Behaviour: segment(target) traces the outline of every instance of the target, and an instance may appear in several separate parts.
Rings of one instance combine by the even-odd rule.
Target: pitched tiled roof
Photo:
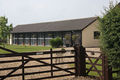
[[[45,32],[60,31],[65,31],[78,30],[82,30],[83,29],[89,25],[93,22],[97,20],[98,17],[91,17],[89,18],[78,19],[68,20],[61,21],[51,22],[39,23],[33,24],[19,25],[14,28],[12,32],[12,33],[16,33],[29,32]]]

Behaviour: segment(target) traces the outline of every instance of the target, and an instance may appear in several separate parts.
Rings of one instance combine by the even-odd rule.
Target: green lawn
[[[92,75],[99,76],[99,74],[98,73],[94,71],[90,71],[88,75]],[[102,70],[102,66],[96,66],[97,70]],[[88,69],[93,66],[90,64],[87,64],[86,67]],[[102,64],[102,60],[100,60],[96,63],[98,64]],[[93,64],[96,60],[97,59],[92,59]],[[92,69],[93,70],[95,70],[94,66]],[[87,60],[88,63],[89,63],[91,62]],[[102,76],[102,73],[101,74]]]
[[[89,71],[91,72],[87,75],[92,75],[99,76],[99,74],[98,73],[94,71]],[[97,66],[95,67],[99,70],[102,70],[102,66]],[[113,75],[113,78],[117,78],[117,73],[115,73],[111,75]],[[100,60],[96,63],[98,64],[102,64],[102,60]],[[91,66],[92,65],[87,64],[86,67],[87,68],[89,69]],[[96,60],[97,59],[92,59],[93,64]],[[113,67],[113,71],[117,70],[118,69],[114,69]],[[87,60],[87,62],[91,63],[90,62],[90,61]],[[93,68],[91,69],[96,69],[94,68]],[[101,74],[102,76],[102,73]]]
[[[5,45],[5,48],[10,49],[17,52],[29,52],[38,51],[45,50],[49,50],[51,47],[37,46],[29,46],[15,45]],[[0,54],[8,53],[10,52],[5,51],[0,49]],[[1,45],[0,45],[1,47],[3,46]]]

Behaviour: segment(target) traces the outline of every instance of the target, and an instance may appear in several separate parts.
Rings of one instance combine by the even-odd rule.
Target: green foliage
[[[65,37],[65,43],[67,47],[69,47],[71,43],[70,41],[71,39],[71,35],[70,34],[66,34]]]
[[[61,39],[61,38],[58,37],[50,40],[50,45],[54,48],[58,48],[63,45],[63,43]]]
[[[7,26],[8,20],[8,19],[4,17],[0,17],[0,41],[6,43],[4,42],[8,42],[7,41],[8,36],[9,38],[10,32],[12,29],[12,24],[8,25]]]
[[[65,51],[65,49],[63,48],[60,49],[63,51]]]
[[[102,18],[99,19],[100,23],[100,26],[101,35],[100,37],[102,46],[101,44],[101,46],[103,50],[107,55],[108,57],[109,65],[110,65],[115,68],[120,68],[120,6],[113,6],[111,3],[108,10],[107,8],[105,11],[105,13]]]
[[[27,46],[23,45],[25,46],[21,45],[10,45],[6,44],[6,48],[14,51],[22,53],[20,52],[36,52],[46,50],[50,50],[51,48],[52,47],[44,46]],[[11,53],[6,51],[5,51],[1,49],[0,50],[0,54],[2,54]],[[1,46],[3,47],[3,45],[0,45]]]
[[[70,40],[71,36],[70,38],[70,34],[66,34],[65,37],[66,40]]]
[[[78,35],[72,35],[72,40],[75,41],[76,41],[76,39],[80,36]]]

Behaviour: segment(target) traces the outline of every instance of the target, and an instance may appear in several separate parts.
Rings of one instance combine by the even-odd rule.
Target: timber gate
[[[76,56],[78,57],[75,58],[77,63],[76,64],[76,70],[77,76],[88,76],[96,78],[98,80],[113,80],[112,73],[116,72],[118,71],[112,71],[112,68],[109,66],[108,65],[107,56],[103,53],[100,51],[93,51],[85,50],[85,48],[79,45],[74,47],[76,52]]]
[[[6,51],[11,52],[11,54],[0,54],[0,80],[37,80],[54,78],[61,77],[70,76],[74,77],[75,76],[89,76],[97,78],[101,80],[112,80],[112,71],[111,67],[108,67],[107,57],[101,52],[97,51],[90,51],[86,50],[81,46],[74,46],[74,50],[63,50],[53,51],[51,48],[50,51],[38,52],[28,52],[20,53],[1,47],[0,48]],[[62,56],[55,56],[55,54],[62,54]],[[60,74],[61,70],[64,74]],[[59,62],[56,62],[57,59],[59,59]],[[114,70],[113,74],[115,72]],[[95,53],[95,57],[94,55]]]
[[[0,49],[1,49],[11,52],[11,54],[0,54],[0,80],[37,80],[53,78],[68,76],[73,75],[74,77],[75,73],[74,74],[75,67],[71,65],[76,64],[75,63],[74,59],[75,57],[75,55],[70,52],[74,52],[74,50],[66,51],[64,50],[63,52],[62,50],[56,51],[52,51],[52,48],[50,51],[38,52],[30,52],[18,53],[14,51],[4,48],[0,47]],[[62,54],[69,53],[72,55],[60,56],[56,56],[53,54],[59,54],[60,53]],[[72,66],[70,67],[60,67],[63,65],[70,65]],[[60,59],[63,60],[55,63],[56,58],[57,59]],[[63,71],[61,72],[65,74],[59,74],[59,71]],[[66,62],[65,59],[69,59],[69,61]],[[70,59],[71,57],[72,59],[71,61]],[[47,55],[49,56],[46,56]],[[5,67],[6,66],[8,67]]]

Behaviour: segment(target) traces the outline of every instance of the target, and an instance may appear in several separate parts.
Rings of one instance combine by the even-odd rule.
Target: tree
[[[108,57],[108,61],[109,65],[110,65],[114,68],[115,68],[119,69],[120,67],[120,5],[115,6],[111,3],[108,9],[106,9],[104,14],[102,18],[99,19],[100,23],[100,28],[101,34],[100,38],[101,40],[101,44],[102,50],[106,53]]]
[[[70,44],[71,36],[70,34],[66,34],[65,37],[65,43],[67,47],[69,47],[71,43]]]
[[[50,40],[50,45],[55,48],[58,48],[63,45],[62,39],[58,37],[55,38]]]
[[[72,35],[73,44],[75,45],[76,44],[76,40],[80,37],[79,36],[78,34],[73,34],[75,35]]]
[[[8,25],[7,26],[8,20],[6,17],[2,16],[1,18],[0,16],[0,43],[4,44],[5,43],[7,42],[7,37],[8,39],[10,35],[10,31],[11,31],[13,27],[12,28],[12,24]]]

